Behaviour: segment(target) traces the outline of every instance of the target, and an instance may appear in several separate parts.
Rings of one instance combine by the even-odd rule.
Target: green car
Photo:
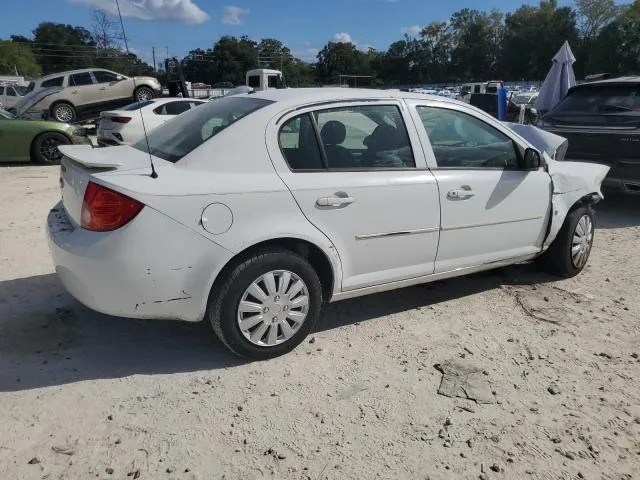
[[[38,90],[27,95],[10,111],[0,109],[0,162],[28,162],[33,161],[44,164],[59,164],[61,156],[57,146],[71,144],[91,144],[85,129],[71,125],[42,119],[42,113],[35,108],[38,103],[47,96],[60,91],[59,87]]]

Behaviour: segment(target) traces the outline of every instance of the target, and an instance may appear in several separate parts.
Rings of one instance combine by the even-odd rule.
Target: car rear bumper
[[[120,317],[198,321],[204,318],[208,298],[214,275],[231,256],[230,252],[151,208],[145,207],[133,221],[116,231],[102,233],[85,230],[74,224],[67,215],[63,206],[60,202],[48,214],[48,240],[55,269],[62,283],[69,293],[86,306],[101,313]]]

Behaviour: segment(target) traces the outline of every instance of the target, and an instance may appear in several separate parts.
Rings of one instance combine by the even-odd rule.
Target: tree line
[[[270,38],[257,42],[245,37],[223,36],[210,48],[196,48],[180,59],[187,79],[193,82],[212,83],[225,81],[242,84],[246,70],[262,66],[281,70],[291,87],[338,83],[341,76],[354,75],[366,76],[370,85],[406,85],[494,80],[542,80],[549,70],[552,57],[565,41],[569,42],[577,58],[574,68],[578,78],[597,73],[624,74],[640,74],[640,0],[620,6],[612,0],[575,0],[574,6],[559,7],[556,0],[543,0],[536,6],[525,5],[506,14],[496,10],[487,12],[468,8],[455,12],[447,22],[433,22],[395,42],[385,52],[370,48],[364,52],[353,43],[329,42],[319,51],[315,62],[307,62],[295,57],[283,42]],[[155,70],[132,53],[123,52],[123,39],[115,22],[103,12],[95,11],[91,28],[43,22],[33,32],[33,37],[12,36],[10,41],[0,41],[0,73],[8,73],[17,69],[21,74],[35,75],[91,66],[107,68],[126,74],[152,74]]]

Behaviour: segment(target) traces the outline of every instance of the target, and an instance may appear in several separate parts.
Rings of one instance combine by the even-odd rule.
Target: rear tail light
[[[143,209],[144,205],[136,200],[117,192],[89,181],[84,196],[81,214],[81,226],[88,230],[100,232],[111,231],[115,230],[125,225],[129,222]]]
[[[110,120],[115,123],[125,124],[129,122],[132,118],[133,117],[116,116],[112,116],[114,117],[110,117]]]

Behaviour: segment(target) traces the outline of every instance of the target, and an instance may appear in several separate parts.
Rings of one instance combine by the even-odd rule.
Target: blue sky
[[[274,37],[284,41],[294,54],[306,60],[314,59],[318,49],[331,40],[351,41],[362,48],[372,46],[383,51],[394,41],[401,38],[404,32],[411,32],[432,21],[447,20],[453,12],[462,8],[513,10],[525,3],[538,4],[535,0],[320,0],[119,0],[131,49],[147,60],[151,59],[152,46],[156,46],[157,59],[163,59],[167,48],[171,56],[184,56],[191,48],[211,46],[221,35],[246,35],[254,39]],[[4,6],[0,20],[0,38],[7,38],[12,34],[30,35],[32,30],[42,20],[90,27],[92,9],[101,8],[110,12],[115,12],[115,0],[20,0],[10,2],[15,8]],[[573,0],[559,0],[560,5],[571,5]]]

